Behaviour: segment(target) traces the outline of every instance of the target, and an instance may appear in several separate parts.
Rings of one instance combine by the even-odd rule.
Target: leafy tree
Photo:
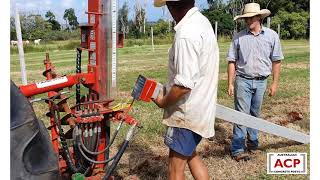
[[[50,21],[55,20],[55,15],[53,14],[54,13],[49,10],[50,11],[46,12],[45,17],[49,19],[47,20]]]
[[[79,24],[73,8],[70,8],[65,10],[63,18],[66,22],[66,24],[68,24],[71,28],[71,30],[75,30]]]
[[[50,23],[44,20],[44,18],[40,15],[29,15],[27,19],[27,22],[25,28],[29,35],[30,35],[30,39],[36,39],[40,38],[42,39],[44,38],[46,33],[50,31],[51,31],[52,27]]]
[[[208,4],[210,10],[217,9],[223,9],[225,7],[225,3],[224,5],[223,0],[207,0]]]
[[[119,9],[118,14],[118,20],[119,30],[125,35],[127,32],[128,34],[128,16],[129,10],[127,2],[125,2],[123,6]]]
[[[144,9],[139,5],[138,4],[135,8],[135,22],[134,20],[136,28],[139,29],[140,34],[141,33],[143,29],[143,24],[145,16],[145,9]]]
[[[308,37],[309,25],[309,13],[304,11],[298,12],[294,12],[290,13],[286,11],[279,11],[279,12],[272,20],[271,27],[275,29],[276,29],[278,24],[280,24],[281,28],[281,32],[280,33],[281,37],[286,38],[304,38]]]
[[[61,30],[61,26],[59,22],[55,20],[54,20],[50,22],[52,26],[52,30]]]
[[[236,8],[237,14],[241,14],[241,9],[243,9],[245,4],[253,2],[260,4],[261,9],[269,9],[271,12],[271,16],[273,16],[278,13],[278,11],[282,10],[283,11],[294,12],[309,11],[310,9],[310,5],[309,7],[310,1],[311,0],[281,0],[277,1],[273,0],[229,0],[228,3],[230,5],[234,5],[230,7]],[[210,1],[215,1],[213,0],[207,0]]]
[[[209,10],[205,10],[202,12],[204,16],[206,16],[214,28],[215,22],[216,20],[218,23],[218,32],[219,34],[232,35],[233,30],[234,28],[234,24],[233,19],[231,14],[227,13],[223,10],[221,9],[211,10],[207,9]]]
[[[135,27],[133,20],[129,20],[128,23],[128,37],[131,38],[136,38],[138,36],[139,32],[138,31],[136,32],[134,27]]]
[[[52,25],[52,30],[60,30],[61,28],[61,26],[59,22],[57,20],[56,22],[55,15],[52,13],[54,12],[48,11],[45,15],[46,18],[48,18],[47,21],[48,22]]]
[[[21,31],[22,35],[22,39],[31,39],[31,35],[30,32],[31,32],[29,24],[32,24],[28,21],[30,21],[27,16],[26,14],[21,13],[19,17],[20,21]],[[17,40],[16,33],[15,21],[15,17],[10,17],[10,39],[15,40]]]
[[[10,40],[16,40],[17,39],[16,36],[15,19],[14,17],[10,17]]]
[[[54,30],[53,26],[55,25],[50,22],[50,21],[55,19],[55,17],[53,13],[47,12],[43,18],[41,15],[39,15],[26,12],[24,13],[20,13],[20,19],[22,38],[24,40],[32,40],[42,38],[40,39],[47,40],[59,40],[78,39],[79,37],[79,30],[77,30],[70,32],[58,30]],[[16,40],[15,18],[14,17],[10,17],[10,39],[12,40]]]
[[[44,19],[41,15],[31,14],[27,15],[26,13],[21,13],[19,18],[20,18],[21,31],[22,35],[22,39],[30,40],[42,38],[43,39],[46,35],[52,28],[51,24],[44,20]],[[10,38],[16,40],[15,17],[10,17]]]
[[[134,19],[129,21],[128,24],[130,28],[129,29],[130,33],[130,37],[137,38],[141,38],[145,35],[141,32],[143,32],[143,26],[145,14],[145,9],[142,8],[138,3],[135,7],[135,12]]]
[[[310,10],[309,3],[310,5],[310,1],[308,0],[283,0],[279,1],[265,0],[259,0],[261,1],[257,1],[261,6],[263,8],[267,8],[271,11],[271,16],[273,16],[279,12],[281,9],[281,11],[294,12],[308,11]],[[268,3],[268,7],[267,6]]]
[[[211,23],[213,23],[212,19],[219,21],[219,27],[220,32],[225,29],[229,29],[230,21],[229,22],[225,16],[226,14],[230,14],[232,18],[238,15],[242,14],[244,6],[248,3],[255,2],[260,4],[261,9],[270,9],[271,13],[270,17],[273,18],[272,27],[276,29],[277,24],[281,21],[282,33],[283,37],[288,38],[295,38],[304,36],[308,38],[309,30],[309,15],[305,15],[310,9],[309,4],[309,0],[283,0],[279,1],[269,0],[230,0],[225,2],[218,0],[207,0],[209,5],[209,10],[204,10],[205,15],[207,16]],[[238,31],[244,28],[244,23],[241,21],[234,21],[234,31]],[[285,12],[294,14],[290,19],[291,23],[285,19],[289,17],[288,17],[283,13]],[[280,11],[282,13],[281,15],[284,19],[274,18],[272,16],[279,16]],[[219,9],[221,13],[214,13],[209,11],[216,11]],[[222,33],[227,33],[226,31]]]
[[[157,22],[157,23],[154,24],[153,29],[153,34],[156,36],[162,36],[168,33],[168,24],[165,20],[161,19],[160,18]]]

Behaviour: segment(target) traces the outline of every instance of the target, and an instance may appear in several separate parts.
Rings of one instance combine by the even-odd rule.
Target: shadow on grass
[[[207,140],[208,142],[200,152],[199,150],[199,154],[204,158],[211,157],[215,157],[221,159],[225,158],[226,156],[230,156],[230,149],[231,137],[232,132],[230,128],[227,127],[226,123],[221,123],[221,120],[217,119],[216,123],[215,124],[215,136],[212,138],[210,138]],[[205,139],[202,140],[205,141]]]
[[[261,150],[265,151],[269,149],[277,149],[287,147],[298,145],[303,145],[303,144],[298,142],[292,141],[281,141],[283,142],[279,142],[272,144],[267,144],[265,145],[260,147]]]
[[[223,159],[226,157],[231,155],[230,149],[232,136],[232,128],[229,127],[224,125],[226,123],[216,123],[215,126],[215,130],[216,132],[214,137],[209,139],[207,144],[205,144],[204,148],[199,151],[199,153],[203,158],[212,157]],[[278,149],[293,146],[299,145],[303,145],[301,143],[289,140],[285,140],[287,141],[283,141],[275,143],[266,144],[259,147],[260,150],[265,152],[269,149]]]
[[[149,145],[145,144],[139,144],[133,141],[130,144],[126,151],[128,155],[128,161],[124,164],[118,164],[117,168],[114,172],[114,176],[116,180],[121,179],[130,179],[157,180],[168,179],[167,176],[167,167],[168,169],[167,155],[165,154],[158,155],[153,152]],[[119,171],[125,169],[126,169],[124,173]]]

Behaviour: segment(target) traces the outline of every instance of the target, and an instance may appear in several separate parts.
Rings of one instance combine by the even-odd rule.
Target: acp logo
[[[307,153],[267,153],[267,174],[307,174]]]

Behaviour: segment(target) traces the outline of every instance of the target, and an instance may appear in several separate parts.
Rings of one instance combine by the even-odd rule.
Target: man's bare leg
[[[189,166],[189,168],[195,180],[209,180],[208,170],[207,168],[202,161],[195,151],[191,157],[189,158],[187,162]]]
[[[169,180],[183,180],[185,179],[185,175],[184,173],[188,158],[170,149],[169,154],[169,172],[168,170],[169,176],[168,174]]]

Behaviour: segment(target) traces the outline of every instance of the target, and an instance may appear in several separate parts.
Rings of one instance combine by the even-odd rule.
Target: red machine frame
[[[97,142],[98,151],[104,150],[110,142],[110,120],[116,120],[125,122],[133,127],[137,126],[138,122],[127,114],[131,106],[119,110],[115,110],[110,107],[110,103],[114,100],[110,96],[112,87],[110,81],[110,65],[107,60],[110,60],[110,54],[108,54],[108,48],[112,48],[110,40],[111,34],[109,30],[110,26],[110,13],[111,4],[110,0],[88,0],[88,24],[81,26],[81,48],[77,48],[77,63],[80,59],[80,65],[77,64],[77,74],[62,76],[57,75],[48,54],[46,54],[46,59],[44,60],[45,70],[43,74],[46,77],[46,81],[25,85],[19,87],[22,92],[27,98],[38,94],[47,93],[48,98],[47,101],[50,111],[47,115],[50,119],[50,125],[49,129],[51,134],[51,140],[53,145],[54,151],[59,157],[59,168],[62,176],[70,178],[72,173],[68,172],[68,163],[66,159],[62,154],[61,139],[61,133],[58,125],[65,124],[69,125],[71,129],[78,128],[79,125],[95,124],[102,129]],[[67,102],[68,98],[61,93],[61,89],[77,85],[80,94],[80,83],[90,90],[86,97],[78,98],[75,106],[69,107]],[[104,175],[107,169],[106,164],[92,164],[92,172],[86,179],[101,179]],[[88,61],[87,72],[83,73],[81,71],[81,51],[87,51],[89,59]],[[98,154],[95,159],[97,161],[104,161],[109,158],[109,150],[104,153]],[[57,124],[55,112],[51,109],[61,112],[67,113]],[[73,147],[68,147],[74,163],[75,162]],[[121,48],[123,45],[120,35],[120,40],[116,45]],[[54,100],[60,100],[56,105]],[[132,131],[128,134],[132,136]]]

